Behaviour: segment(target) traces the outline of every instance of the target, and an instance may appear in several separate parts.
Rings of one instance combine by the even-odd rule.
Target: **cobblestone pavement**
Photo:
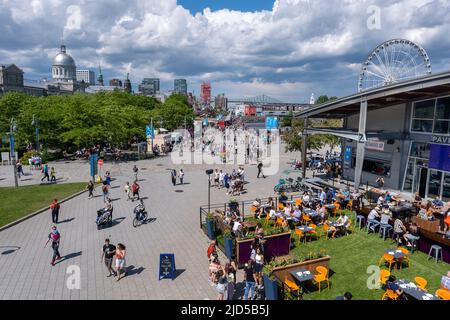
[[[62,235],[60,250],[64,258],[54,268],[50,264],[52,249],[44,245],[51,227],[51,213],[47,211],[1,232],[0,234],[0,299],[214,299],[216,295],[215,289],[209,285],[206,252],[208,240],[199,227],[199,206],[207,203],[207,177],[204,170],[210,167],[205,165],[184,166],[186,185],[171,186],[169,168],[174,168],[169,157],[136,162],[140,170],[141,196],[146,197],[145,201],[150,217],[157,220],[136,228],[132,227],[132,210],[136,204],[126,200],[122,189],[125,182],[131,180],[133,163],[111,164],[105,163],[103,170],[110,170],[113,179],[111,196],[114,201],[114,226],[98,231],[95,224],[96,210],[104,205],[99,187],[95,198],[88,200],[87,194],[83,194],[63,204],[61,209],[59,229]],[[115,244],[122,241],[127,247],[128,276],[117,282],[112,278],[106,278],[107,270],[100,261],[101,247],[106,236]],[[247,192],[236,199],[250,199],[270,196],[279,175],[256,180],[257,166],[246,166]],[[63,181],[87,181],[89,172],[87,163],[53,163]],[[175,280],[158,280],[159,253],[175,253],[176,266],[179,271]],[[73,264],[81,269],[81,288],[69,290],[66,283],[70,276],[66,269]],[[221,203],[229,200],[224,190],[211,189],[211,203]],[[295,158],[299,158],[299,154],[286,154],[282,152],[280,157],[281,171]],[[9,167],[2,167],[0,171],[1,186],[12,184],[7,175]],[[40,172],[32,172],[22,184],[39,183]],[[224,168],[228,171],[232,171],[232,166],[210,166]]]

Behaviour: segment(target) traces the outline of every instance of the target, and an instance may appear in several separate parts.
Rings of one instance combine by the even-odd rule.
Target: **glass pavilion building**
[[[311,108],[296,115],[301,118],[337,118],[344,119],[344,127],[340,129],[324,129],[306,128],[302,135],[305,140],[309,134],[328,133],[341,137],[342,149],[343,177],[355,181],[355,185],[374,185],[377,177],[384,176],[385,187],[414,193],[418,192],[423,197],[433,198],[439,196],[445,201],[450,201],[450,72],[446,72],[427,76],[365,91]]]

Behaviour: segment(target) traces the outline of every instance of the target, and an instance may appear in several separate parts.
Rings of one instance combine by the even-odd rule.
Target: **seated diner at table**
[[[381,213],[380,215],[381,209],[379,206],[376,206],[369,212],[367,220],[368,220],[368,224],[370,221],[371,223],[376,225],[379,224],[379,220],[381,217]]]
[[[408,247],[412,247],[412,241],[418,241],[420,238],[420,234],[418,225],[416,223],[412,223],[409,227],[409,230],[407,230],[403,237],[406,240],[407,244]]]
[[[394,231],[393,238],[397,241],[398,245],[402,245],[403,243],[402,239],[404,239],[403,237],[406,232],[406,228],[403,223],[399,218],[396,218],[394,222]]]
[[[405,296],[403,291],[397,283],[396,284],[397,280],[396,277],[394,275],[390,275],[387,281],[386,288],[387,290],[391,290],[397,297],[398,300],[407,300],[406,296]],[[384,299],[386,300],[390,298],[386,297]]]
[[[319,203],[316,208],[316,210],[318,214],[316,217],[317,223],[315,224],[323,224],[323,223],[327,218],[327,213],[326,209],[324,205]]]

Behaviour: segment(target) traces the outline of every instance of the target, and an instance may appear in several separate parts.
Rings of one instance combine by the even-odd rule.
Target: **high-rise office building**
[[[201,84],[201,102],[205,105],[206,105],[210,104],[211,100],[211,86],[210,82],[205,82]]]
[[[156,78],[144,78],[138,88],[138,91],[142,93],[144,95],[149,96],[156,95],[160,90],[160,79]]]
[[[177,93],[181,93],[185,95],[187,95],[187,83],[186,79],[175,79],[174,82],[174,92]]]
[[[115,79],[111,79],[109,82],[109,86],[123,87],[122,86],[122,81],[120,79],[114,78]]]
[[[79,82],[85,81],[83,82],[90,85],[95,85],[95,72],[91,70],[76,70],[76,80]]]

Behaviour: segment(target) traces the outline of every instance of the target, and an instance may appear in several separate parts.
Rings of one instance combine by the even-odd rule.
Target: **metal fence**
[[[249,200],[237,201],[241,216],[245,221],[245,217],[254,216],[250,209],[255,199]],[[199,215],[200,229],[205,224],[208,212],[208,205],[200,206]],[[214,212],[216,210],[223,210],[223,212],[226,212],[229,202],[226,203],[214,204],[209,205],[210,212]],[[288,196],[288,201],[293,201],[302,197],[303,193],[294,193]],[[269,197],[265,198],[259,198],[261,206],[262,205],[269,203]],[[274,196],[272,199],[277,207],[279,202],[278,197]]]

